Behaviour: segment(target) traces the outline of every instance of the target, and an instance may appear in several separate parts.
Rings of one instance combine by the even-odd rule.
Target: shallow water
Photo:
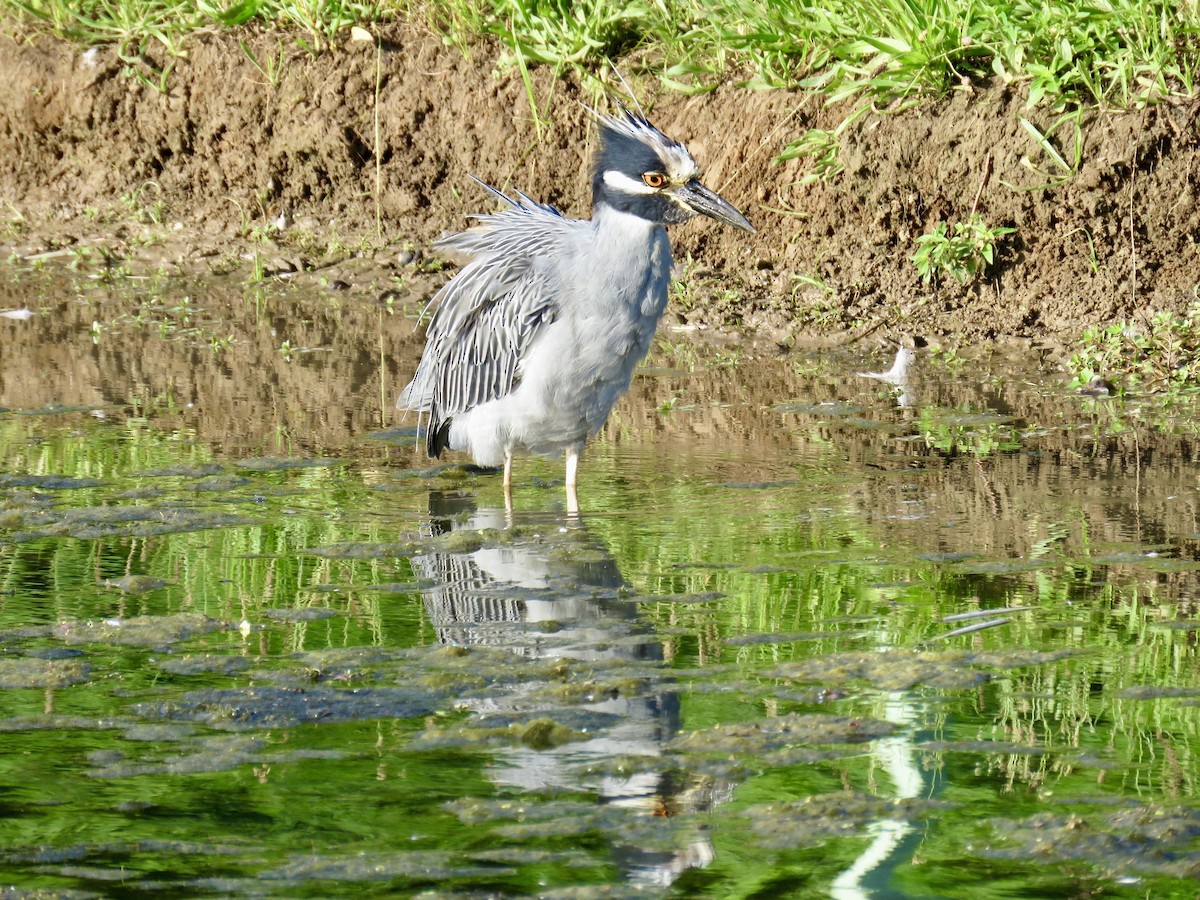
[[[411,427],[388,408],[419,352],[410,316],[378,293],[244,292],[218,284],[89,284],[26,273],[0,291],[0,308],[32,310],[0,326],[0,742],[0,882],[67,895],[499,896],[1073,897],[1193,897],[1200,868],[1200,810],[1197,806],[1197,464],[1190,415],[1074,396],[1046,350],[957,360],[919,351],[900,379],[865,378],[893,363],[883,351],[785,355],[665,330],[652,361],[583,461],[580,518],[564,515],[559,464],[521,461],[514,510],[506,514],[497,475],[422,459]]]

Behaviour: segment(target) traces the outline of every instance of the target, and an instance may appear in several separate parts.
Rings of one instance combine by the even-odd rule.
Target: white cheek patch
[[[603,181],[605,185],[621,193],[639,195],[647,195],[657,193],[656,189],[650,187],[641,180],[632,178],[617,170],[609,170],[603,173]]]

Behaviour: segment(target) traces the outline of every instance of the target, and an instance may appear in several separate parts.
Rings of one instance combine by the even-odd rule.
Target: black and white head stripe
[[[648,122],[645,117],[617,104],[620,114],[612,117],[592,111],[600,126],[600,142],[593,168],[593,209],[612,209],[652,223],[665,225],[683,222],[697,215],[706,215],[720,222],[748,231],[754,231],[752,224],[732,205],[700,183],[698,165],[684,146],[668,137]]]
[[[609,181],[610,186],[618,189],[649,193],[654,191],[642,182],[642,175],[651,172],[663,173],[672,184],[685,183],[699,174],[699,168],[684,146],[661,132],[642,116],[618,104],[619,115],[607,116],[592,109],[593,114],[599,123],[601,146],[596,156],[594,178],[607,179],[609,172],[627,176],[625,180],[613,175],[619,185]]]

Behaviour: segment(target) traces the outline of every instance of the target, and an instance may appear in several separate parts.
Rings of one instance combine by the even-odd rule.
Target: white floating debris
[[[34,312],[25,307],[20,309],[0,311],[0,317],[17,320],[26,320],[35,316]]]

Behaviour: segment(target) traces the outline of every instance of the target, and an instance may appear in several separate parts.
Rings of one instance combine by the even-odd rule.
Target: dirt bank
[[[354,41],[316,57],[271,34],[214,34],[197,37],[170,73],[165,94],[128,73],[112,47],[86,51],[42,37],[23,42],[0,40],[0,241],[0,252],[25,256],[62,250],[86,264],[195,271],[260,268],[269,274],[309,268],[365,291],[412,272],[413,254],[489,205],[467,173],[585,215],[589,127],[576,99],[591,100],[576,83],[533,72],[539,97],[553,97],[544,127],[534,122],[519,73],[499,70],[495,48],[479,47],[468,57],[412,27],[385,32],[379,81],[373,44]],[[797,93],[748,91],[731,85],[705,95],[649,97],[656,125],[689,145],[706,170],[705,180],[744,210],[760,229],[753,237],[698,221],[675,230],[677,255],[700,288],[676,303],[678,318],[744,325],[781,344],[913,333],[932,337],[1069,336],[1087,324],[1187,306],[1197,285],[1199,217],[1193,159],[1200,135],[1195,104],[1081,116],[1082,160],[1076,175],[1046,189],[1061,171],[1018,120],[1023,115],[1045,133],[1058,118],[1045,110],[1026,110],[1021,93],[1001,85],[963,89],[925,108],[863,115],[842,134],[839,158],[845,169],[830,181],[800,184],[812,161],[771,162],[788,141],[811,127],[833,128],[851,109],[823,109],[818,98]],[[923,285],[911,261],[915,239],[942,221],[964,220],[976,208],[989,225],[1017,229],[998,244],[996,262],[965,288],[949,278]],[[1071,162],[1077,135],[1069,124],[1053,134],[1063,156]]]

